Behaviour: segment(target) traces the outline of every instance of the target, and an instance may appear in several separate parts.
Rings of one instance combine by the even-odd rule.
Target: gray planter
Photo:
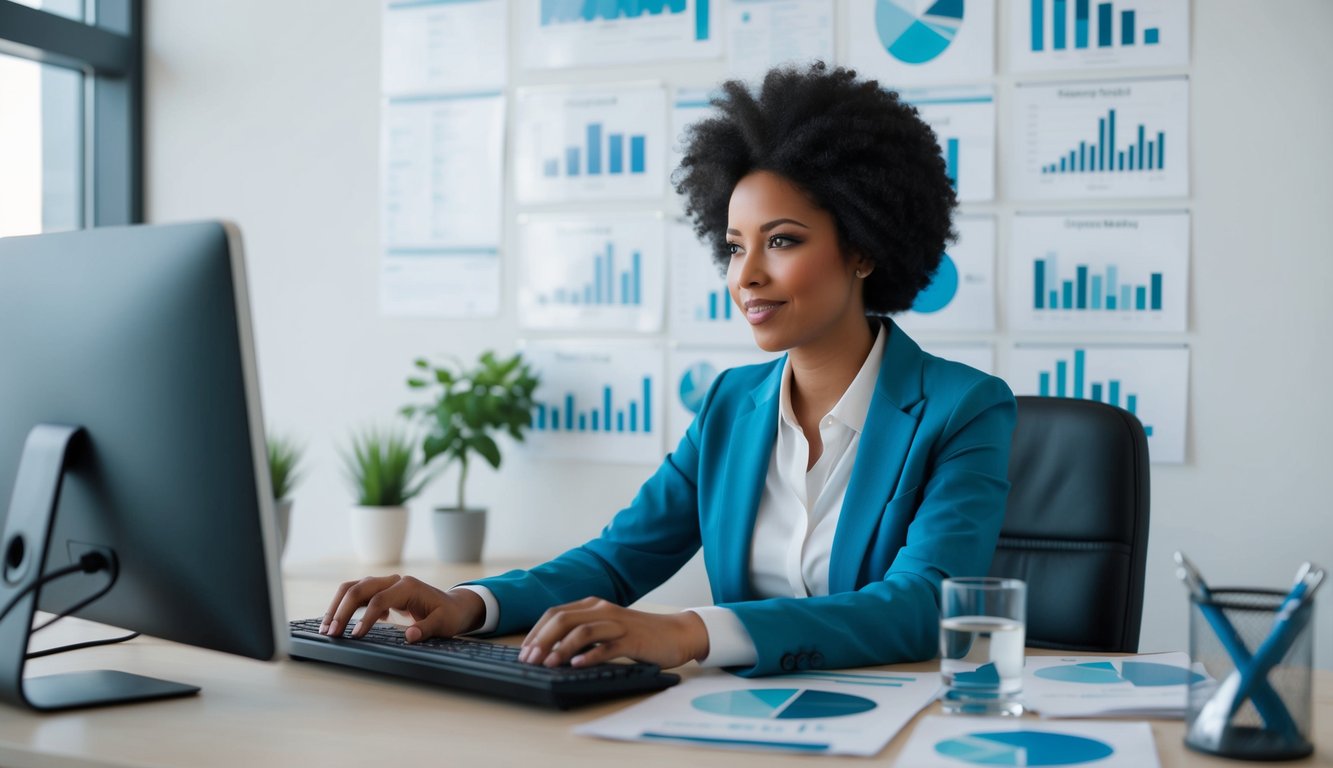
[[[471,508],[467,509],[436,507],[432,514],[436,553],[439,560],[449,563],[471,563],[480,562],[485,534],[486,512],[485,508]]]
[[[280,558],[284,554],[289,535],[292,504],[292,499],[283,499],[274,501],[275,519]]]

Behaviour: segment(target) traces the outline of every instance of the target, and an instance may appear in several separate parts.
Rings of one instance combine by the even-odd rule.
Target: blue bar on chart
[[[536,401],[530,426],[534,431],[555,432],[652,433],[652,378],[645,375],[642,379],[641,399],[630,399],[621,407],[615,407],[616,393],[611,385],[602,386],[600,402],[586,407],[579,400],[575,393],[566,393],[563,400],[547,402]]]
[[[1053,371],[1041,371],[1038,375],[1038,395],[1045,397],[1071,397],[1077,399],[1087,399],[1122,408],[1137,416],[1138,394],[1126,393],[1124,406],[1120,401],[1122,382],[1116,379],[1110,379],[1106,382],[1085,382],[1086,374],[1086,352],[1082,349],[1075,349],[1073,355],[1072,384],[1069,380],[1070,369],[1069,362],[1065,360],[1057,360]],[[1152,437],[1153,427],[1145,424],[1144,429],[1147,436]],[[1089,395],[1084,396],[1085,384]]]
[[[953,187],[957,190],[959,174],[959,138],[948,138],[946,141],[946,174],[950,180]]]
[[[1148,139],[1146,125],[1138,124],[1132,139],[1124,149],[1116,150],[1116,108],[1108,109],[1106,116],[1098,118],[1095,143],[1090,145],[1087,141],[1080,141],[1078,147],[1056,161],[1042,166],[1041,174],[1161,170],[1165,168],[1164,158],[1165,132],[1157,131],[1155,139]]]
[[[538,302],[584,306],[642,306],[642,253],[636,250],[631,253],[629,267],[617,272],[614,245],[608,241],[604,251],[592,257],[592,280],[581,285],[558,287],[549,293],[538,294]]]
[[[645,15],[658,16],[665,14],[676,15],[685,13],[688,9],[687,0],[541,0],[540,24],[544,26],[576,22],[613,21],[620,18],[638,18]],[[694,34],[696,40],[708,40],[709,33],[710,0],[695,0]]]
[[[1056,254],[1051,253],[1044,259],[1036,259],[1033,263],[1033,310],[1046,310],[1162,311],[1163,307],[1163,272],[1150,272],[1148,283],[1136,285],[1118,285],[1118,266],[1109,264],[1102,275],[1093,275],[1089,265],[1081,264],[1075,266],[1075,279],[1060,281],[1056,267]],[[1047,287],[1059,286],[1059,291]]]
[[[629,135],[629,160],[626,164],[625,133],[606,133],[604,142],[604,126],[600,122],[587,124],[584,129],[585,140],[583,146],[566,147],[564,151],[564,174],[570,178],[585,175],[594,176],[606,173],[612,175],[623,175],[628,167],[629,174],[644,174],[646,170],[646,134]],[[543,176],[557,178],[560,174],[560,159],[547,158],[543,162]]]
[[[696,307],[695,320],[704,321],[730,321],[733,316],[733,304],[726,290],[720,289],[715,291],[709,291],[706,309],[702,306]]]
[[[1030,0],[1031,14],[1031,34],[1030,47],[1033,52],[1047,51],[1045,23],[1047,2],[1052,3],[1052,36],[1050,50],[1067,50],[1067,14],[1068,0]],[[1115,2],[1098,2],[1096,17],[1096,48],[1111,48],[1117,44],[1113,26],[1116,15]],[[1090,13],[1090,0],[1074,0],[1074,49],[1089,49],[1092,44],[1092,17]],[[1136,45],[1137,35],[1137,15],[1134,9],[1123,9],[1119,11],[1120,26],[1119,47],[1129,47]],[[1157,45],[1160,41],[1160,30],[1156,27],[1143,28],[1142,45]]]

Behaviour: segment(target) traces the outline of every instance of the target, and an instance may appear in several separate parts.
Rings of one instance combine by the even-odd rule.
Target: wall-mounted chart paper
[[[1019,214],[1012,219],[1009,255],[1010,324],[1017,331],[1064,331],[1184,332],[1187,328],[1188,264],[1190,229],[1189,212]]]
[[[388,100],[383,112],[382,235],[385,246],[417,248],[498,248],[501,236],[504,134],[504,98],[500,93],[471,96],[402,97]]]
[[[1183,67],[1188,65],[1190,56],[1190,0],[1012,0],[1008,47],[1012,71],[1019,72],[1106,68]]]
[[[381,263],[380,286],[380,312],[386,316],[450,318],[493,317],[499,314],[500,279],[499,258],[496,251],[472,251],[392,250],[386,252]]]
[[[923,342],[920,339],[916,339],[923,349],[930,354],[949,360],[955,361],[989,374],[994,375],[996,370],[994,348],[990,343]]]
[[[894,318],[910,333],[925,331],[989,331],[995,328],[995,219],[988,216],[963,216],[954,219],[954,228],[959,234],[957,241],[948,248],[930,285],[917,296],[912,309]]]
[[[756,348],[752,350],[680,347],[670,350],[668,368],[668,426],[667,443],[669,448],[673,449],[698,413],[709,387],[720,373],[730,368],[766,362],[778,357],[782,353],[768,353]]]
[[[847,15],[850,37],[847,63],[862,76],[877,79],[884,85],[893,87],[945,83],[960,83],[987,80],[994,74],[995,3],[991,0],[844,0],[842,8]]]
[[[513,161],[518,202],[538,203],[661,197],[666,179],[666,95],[661,85],[588,89],[542,88],[517,91],[517,127]]]
[[[919,710],[934,700],[938,687],[938,674],[898,673],[858,669],[833,671],[811,671],[769,678],[749,679],[711,670],[608,716],[577,727],[575,733],[610,739],[658,742],[665,740],[683,745],[814,754],[875,755]]]
[[[715,58],[721,55],[720,41],[716,32],[716,0],[520,0],[520,10],[524,65],[529,68],[551,68],[616,64],[638,64],[661,60]]]
[[[597,216],[526,216],[519,218],[521,267],[519,294],[520,325],[532,329],[554,329],[655,332],[662,328],[665,272],[664,222],[658,213]]]
[[[1054,84],[1024,84],[1016,87],[1013,112],[1016,122],[1012,135],[1013,158],[1010,193],[1018,199],[1094,199],[1124,197],[1183,197],[1189,194],[1189,86],[1185,77]]]
[[[504,88],[507,74],[507,4],[501,0],[470,0],[444,3],[388,2],[384,9],[382,32],[382,91],[387,95],[431,94],[488,91]]]
[[[918,722],[895,765],[902,768],[965,768],[969,766],[1085,766],[1091,768],[1155,768],[1159,766],[1151,728],[1147,723],[1099,722],[1054,722],[1034,720],[948,716],[928,716]]]
[[[834,21],[833,0],[731,0],[728,33],[728,63],[732,77],[755,80],[770,68],[784,64],[804,65],[816,60],[832,63],[834,59]]]
[[[596,462],[657,464],[663,457],[663,347],[655,342],[569,341],[531,341],[524,344],[523,355],[542,379],[534,395],[536,403],[531,427],[524,444],[533,456]]]
[[[685,139],[688,129],[693,123],[714,115],[717,111],[710,105],[710,99],[714,94],[713,90],[702,88],[678,88],[673,98],[670,119],[670,141],[668,153],[667,172],[668,184],[672,175],[679,167],[683,156]],[[684,197],[676,194],[672,186],[671,195],[679,210],[683,211],[685,207]]]
[[[1120,407],[1136,415],[1147,432],[1150,460],[1155,463],[1184,463],[1188,396],[1189,348],[1182,346],[1113,346],[1018,345],[1011,351],[1006,378],[1015,394],[1088,399]]]
[[[995,137],[996,117],[994,88],[989,86],[968,86],[902,90],[900,96],[917,107],[920,115],[934,130],[946,165],[946,171],[953,183],[959,202],[977,202],[993,200],[995,196]]]
[[[671,262],[670,279],[670,331],[673,339],[682,343],[735,346],[750,349],[756,348],[752,331],[741,310],[735,306],[730,296],[725,279],[707,247],[698,240],[691,226],[685,219],[676,218],[668,226],[668,244]]]

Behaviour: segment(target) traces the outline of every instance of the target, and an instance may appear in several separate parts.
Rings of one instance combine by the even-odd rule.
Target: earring
[[[861,279],[863,279],[867,275],[859,270],[854,273],[856,278]]]

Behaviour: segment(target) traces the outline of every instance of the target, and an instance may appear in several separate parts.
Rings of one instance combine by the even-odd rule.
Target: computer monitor
[[[193,686],[103,670],[25,678],[22,670],[35,610],[62,613],[110,585],[109,590],[73,615],[165,639],[261,659],[272,659],[285,651],[286,623],[282,605],[272,501],[239,231],[225,222],[104,228],[0,239],[0,511],[3,521],[0,615],[0,700],[48,711],[187,694],[199,690]],[[80,572],[52,579],[62,569]]]

